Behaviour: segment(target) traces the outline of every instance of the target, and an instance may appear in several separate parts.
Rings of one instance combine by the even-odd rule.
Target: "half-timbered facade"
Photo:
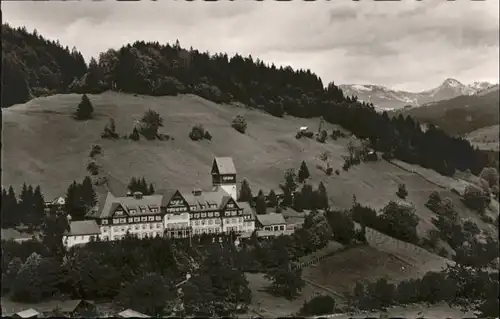
[[[161,209],[163,195],[153,195],[145,196],[138,192],[131,194],[131,196],[117,197],[108,192],[104,205],[101,211],[88,217],[95,219],[101,231],[100,240],[118,240],[124,237],[128,233],[135,235],[140,238],[148,237],[163,236],[164,230],[163,213]]]
[[[171,197],[167,195],[164,197],[164,201],[162,205],[162,209],[164,212],[164,225],[165,233],[168,237],[175,238],[183,238],[189,236],[191,233],[190,214],[189,205],[180,192],[176,191]]]

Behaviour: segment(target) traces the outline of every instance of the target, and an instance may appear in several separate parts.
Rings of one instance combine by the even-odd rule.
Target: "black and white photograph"
[[[1,316],[13,318],[215,318],[268,319],[277,318],[499,318],[499,157],[500,2],[460,0],[201,1],[11,1],[2,1],[1,132]]]

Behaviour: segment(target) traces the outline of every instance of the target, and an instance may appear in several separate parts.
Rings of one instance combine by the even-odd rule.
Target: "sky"
[[[325,85],[333,80],[337,84],[378,84],[401,90],[418,91],[436,87],[447,78],[454,78],[466,84],[478,81],[499,82],[499,0],[476,1],[462,0],[451,2],[439,0],[388,2],[338,0],[315,2],[233,1],[205,2],[167,1],[131,2],[95,1],[2,1],[3,21],[13,26],[26,26],[28,30],[35,29],[46,38],[59,40],[62,45],[75,46],[87,60],[110,48],[118,49],[123,45],[138,40],[175,43],[177,39],[183,47],[204,51],[248,55],[276,65],[289,65],[296,69],[309,69],[321,77]]]

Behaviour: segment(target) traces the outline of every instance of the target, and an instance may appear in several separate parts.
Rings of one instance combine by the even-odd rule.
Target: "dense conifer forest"
[[[463,170],[469,169],[476,174],[489,164],[487,155],[474,148],[464,139],[450,136],[432,125],[425,133],[418,122],[409,117],[400,116],[392,119],[385,113],[377,113],[373,105],[358,101],[356,97],[345,96],[340,88],[333,83],[325,85],[317,75],[308,70],[295,70],[290,67],[278,67],[253,58],[237,55],[230,57],[226,54],[213,54],[182,48],[178,42],[173,45],[139,41],[124,46],[118,50],[111,49],[90,60],[87,67],[81,54],[76,49],[70,50],[53,41],[46,40],[35,32],[30,33],[23,28],[14,29],[7,25],[2,25],[2,48],[3,58],[2,87],[3,91],[2,108],[18,103],[24,103],[33,97],[58,93],[98,93],[110,90],[128,93],[160,96],[192,93],[218,103],[240,102],[254,108],[261,109],[279,118],[286,114],[298,117],[312,117],[323,116],[327,122],[339,124],[359,137],[369,139],[372,147],[392,157],[433,169],[445,175],[452,175],[456,169]]]

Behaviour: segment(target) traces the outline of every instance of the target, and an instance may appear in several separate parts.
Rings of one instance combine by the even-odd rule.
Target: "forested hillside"
[[[87,72],[77,80],[70,84],[68,90],[75,93],[98,93],[109,90],[148,95],[175,95],[179,93],[192,93],[218,103],[240,102],[254,108],[260,108],[279,118],[285,113],[299,117],[313,117],[322,116],[330,123],[339,124],[359,137],[369,139],[373,147],[391,156],[451,175],[455,169],[464,170],[468,169],[477,174],[487,163],[487,157],[472,147],[466,140],[448,136],[441,130],[433,128],[423,133],[419,124],[412,119],[400,117],[390,120],[386,113],[378,114],[372,105],[358,102],[356,98],[346,97],[340,88],[331,83],[325,88],[320,78],[309,70],[294,70],[290,67],[278,67],[266,64],[258,59],[237,55],[230,58],[225,54],[212,54],[181,48],[180,43],[163,45],[141,41],[121,48],[101,53],[98,60],[91,59]],[[1,32],[6,34],[8,39],[4,49],[11,68],[6,78],[6,85],[17,88],[13,92],[41,87],[53,92],[64,91],[71,78],[84,72],[84,66],[66,69],[70,65],[80,65],[81,55],[75,51],[71,53],[61,47],[21,30],[15,31],[4,25]],[[17,96],[17,103],[25,99],[29,92],[10,97],[10,105]],[[47,68],[53,76],[45,77]],[[39,57],[36,61],[32,56]]]
[[[83,56],[75,49],[70,51],[68,47],[64,47],[57,42],[47,40],[35,32],[30,33],[24,28],[11,28],[8,24],[3,24],[1,29],[2,45],[2,96],[1,107],[6,107],[16,104],[26,102],[34,97],[59,93],[64,93],[75,78],[79,78],[85,74],[87,68]]]
[[[394,114],[399,114],[408,115],[422,122],[431,123],[439,127],[449,134],[456,135],[464,135],[479,129],[495,125],[499,123],[499,91],[497,86],[494,90],[488,91],[475,95],[463,95],[452,99],[444,100],[413,108],[395,111]]]

